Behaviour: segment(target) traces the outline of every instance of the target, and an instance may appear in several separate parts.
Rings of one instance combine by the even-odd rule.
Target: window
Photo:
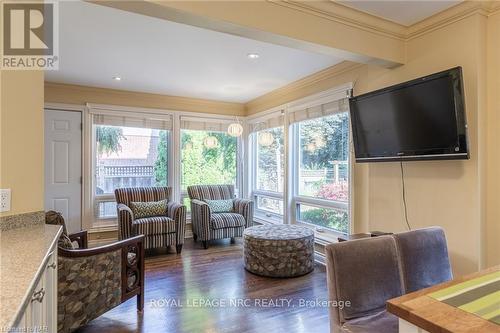
[[[139,114],[135,117],[121,116],[109,113],[103,114],[92,114],[93,152],[93,171],[92,188],[94,221],[98,226],[115,225],[117,216],[114,192],[115,188],[132,187],[165,186],[169,183],[170,145],[170,133],[171,121],[170,116],[166,115],[157,116],[153,115],[143,115]]]
[[[116,204],[114,200],[114,192],[115,188],[132,187],[166,186],[168,181],[168,151],[169,131],[154,129],[116,126],[96,125],[95,130],[96,153],[95,160],[95,186],[96,218],[103,219],[116,218]]]
[[[232,184],[237,185],[237,138],[230,136],[223,132],[218,132],[198,130],[181,130],[181,186],[183,202],[190,211],[189,199],[187,195],[187,187],[191,185]]]
[[[268,217],[282,217],[284,208],[283,203],[283,194],[285,178],[284,165],[284,161],[285,157],[284,152],[284,128],[281,126],[257,131],[252,134],[251,140],[254,151],[254,174],[253,195],[255,199],[256,209],[256,214]]]
[[[295,200],[297,206],[296,217],[297,221],[311,224],[321,227],[325,227],[341,233],[349,233],[349,216],[348,212],[349,196],[349,118],[347,112],[341,112],[328,116],[301,121],[294,125],[297,145],[295,150],[296,172],[294,176]]]
[[[307,205],[303,204],[298,204],[298,220],[304,222],[316,225],[322,227],[330,228],[343,233],[348,233],[348,229],[349,219],[347,210],[332,208],[324,208],[316,206]]]
[[[278,192],[283,192],[284,184],[284,156],[283,133],[283,127],[278,127],[276,128],[268,129],[255,133],[257,140],[256,150],[257,154],[257,179],[256,189],[258,190]]]

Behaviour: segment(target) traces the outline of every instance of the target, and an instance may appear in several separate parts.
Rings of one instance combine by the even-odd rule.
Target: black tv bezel
[[[458,66],[453,68],[429,75],[384,88],[350,98],[349,102],[352,132],[356,162],[380,162],[403,161],[438,160],[465,160],[470,158],[469,151],[469,144],[467,123],[465,105],[465,100],[463,84],[462,67]],[[396,155],[359,156],[356,149],[357,135],[357,125],[355,107],[352,106],[356,101],[372,97],[378,95],[409,87],[427,81],[439,78],[449,76],[453,79],[454,101],[456,122],[459,139],[459,150],[455,152],[450,149],[426,150],[400,152]],[[462,141],[459,137],[463,136]]]

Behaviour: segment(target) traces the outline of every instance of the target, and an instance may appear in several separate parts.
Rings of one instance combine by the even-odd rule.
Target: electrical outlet
[[[0,212],[5,212],[10,211],[11,207],[11,189],[0,189]]]

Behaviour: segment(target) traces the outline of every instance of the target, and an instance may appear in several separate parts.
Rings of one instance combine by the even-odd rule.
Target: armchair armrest
[[[186,206],[176,202],[170,201],[167,205],[167,216],[175,221],[176,225],[176,245],[182,245],[184,242],[185,233],[186,217]]]
[[[139,235],[124,240],[118,241],[114,243],[92,248],[82,249],[70,249],[58,248],[59,254],[64,257],[84,257],[111,252],[121,249],[124,249],[131,245],[140,243],[140,246],[143,246],[144,239],[144,235]]]
[[[134,220],[133,211],[126,205],[121,203],[117,205],[118,226],[119,228],[119,239],[121,240],[129,238],[133,235],[132,225]]]
[[[192,199],[191,201],[191,205],[193,205],[202,209],[205,209],[209,211],[210,213],[210,209],[207,203],[203,201],[196,199]]]
[[[236,198],[238,199],[234,199],[234,211],[244,216],[246,223],[245,222],[245,227],[249,227],[253,225],[253,219],[254,203],[252,200],[246,199]]]
[[[175,220],[181,216],[183,208],[184,208],[185,211],[185,206],[179,203],[172,201],[171,201],[167,203],[167,216],[172,219]]]
[[[211,216],[211,212],[209,206],[205,202],[195,199],[191,199],[191,223],[192,221],[193,232],[199,240],[203,241],[207,241],[210,237],[210,233],[209,224]]]
[[[75,279],[78,275],[72,274],[76,263],[78,270],[100,271],[105,270],[105,274],[114,274],[113,279],[119,279],[121,287],[120,303],[137,295],[137,304],[138,310],[142,311],[144,304],[144,235],[139,235],[131,238],[95,248],[85,249],[77,249],[73,250],[61,248],[58,249],[59,261],[59,273],[66,278],[64,283],[71,284],[71,279]],[[88,283],[94,283],[98,284],[100,274],[93,273],[84,276]],[[78,283],[78,289],[72,291],[73,296],[68,296],[68,300],[77,297],[86,297],[87,293],[83,293],[79,291],[80,285],[84,286],[86,284]],[[78,299],[84,303],[89,299]],[[121,267],[116,267],[119,262]],[[110,289],[114,287],[110,284]],[[96,315],[91,313],[89,316]],[[90,320],[94,318],[87,318]]]
[[[79,249],[87,249],[88,247],[88,235],[86,230],[82,230],[84,231],[77,232],[69,235],[68,236],[71,242],[75,241],[78,243]]]
[[[121,203],[117,205],[117,209],[119,214],[128,214],[131,219],[133,222],[133,218],[134,219],[132,210],[126,205]]]

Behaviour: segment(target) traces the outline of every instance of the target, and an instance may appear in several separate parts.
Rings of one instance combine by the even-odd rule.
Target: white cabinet
[[[57,333],[57,250],[55,247],[50,250],[47,262],[37,278],[38,282],[28,298],[24,309],[16,326],[19,332],[42,332]]]

